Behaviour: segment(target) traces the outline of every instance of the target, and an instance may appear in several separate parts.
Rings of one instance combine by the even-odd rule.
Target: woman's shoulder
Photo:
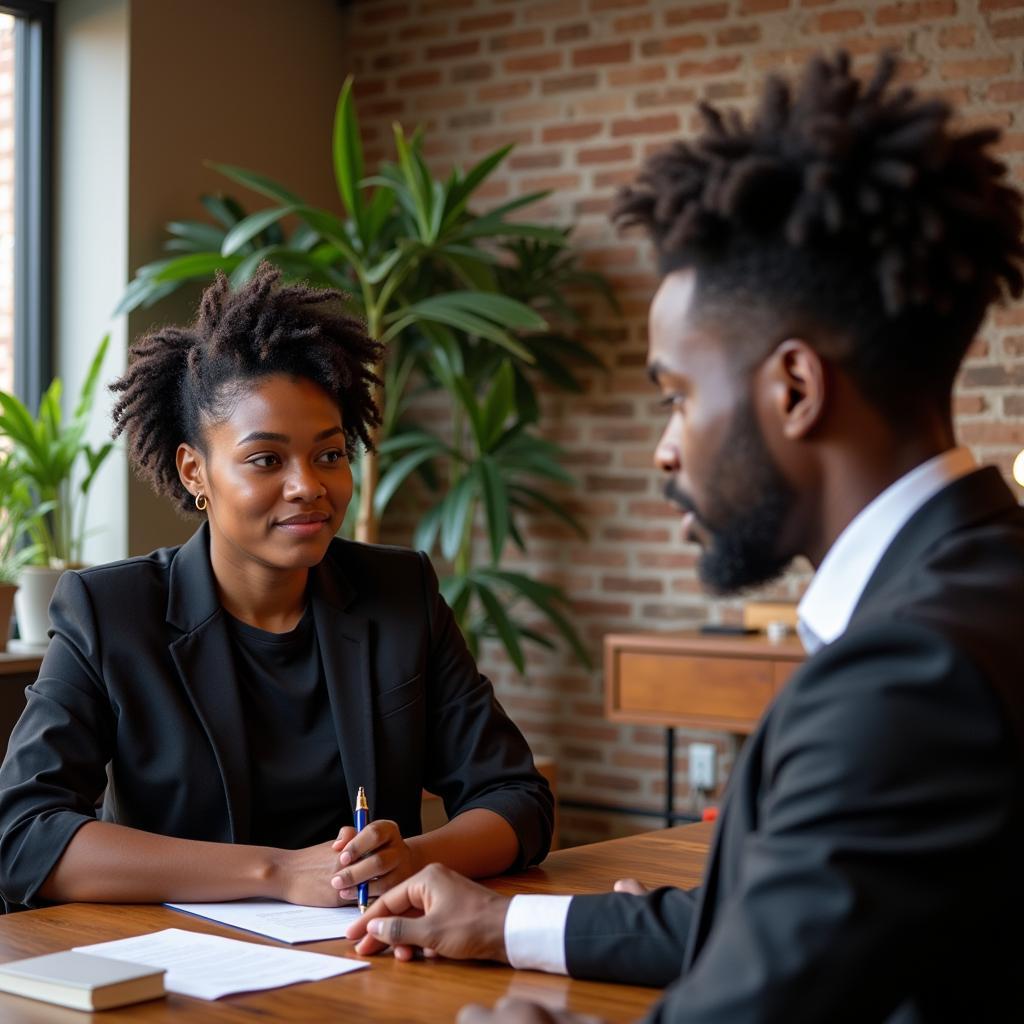
[[[68,571],[62,578],[65,590],[77,582],[95,599],[116,599],[118,604],[139,599],[146,594],[166,596],[171,567],[177,554],[181,549],[181,545],[157,549],[145,555],[136,556]]]

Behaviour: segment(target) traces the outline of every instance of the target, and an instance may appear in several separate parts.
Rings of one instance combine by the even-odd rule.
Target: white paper
[[[284,949],[174,928],[124,939],[78,947],[74,951],[128,961],[166,969],[165,986],[167,991],[212,1001],[234,993],[271,989],[305,981],[320,980],[368,967],[366,962],[320,954]]]
[[[219,903],[166,903],[168,907],[292,944],[297,943],[343,938],[349,925],[361,915],[356,907],[309,907],[271,900],[251,899]]]

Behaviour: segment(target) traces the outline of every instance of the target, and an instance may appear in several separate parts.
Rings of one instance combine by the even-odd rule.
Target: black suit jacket
[[[77,828],[95,817],[95,805],[103,793],[102,818],[151,832],[191,839],[246,843],[250,834],[250,760],[260,754],[246,748],[242,709],[228,632],[210,567],[208,528],[204,525],[185,545],[117,563],[63,574],[51,605],[52,638],[36,682],[27,689],[27,706],[14,730],[0,774],[0,891],[9,903],[30,904]],[[442,796],[449,816],[480,806],[509,820],[520,840],[517,868],[543,859],[550,845],[553,803],[549,787],[536,770],[526,741],[497,703],[490,682],[478,672],[424,554],[334,539],[323,562],[311,574],[311,596],[317,637],[344,772],[349,787],[364,785],[374,818],[395,819],[404,836],[419,834],[422,787]],[[339,804],[352,808],[355,792],[336,794]]]
[[[672,986],[648,1019],[703,1024],[754,1024],[1009,1021],[1022,1013],[1024,845],[1024,514],[996,470],[988,468],[954,482],[930,500],[901,530],[872,576],[844,635],[808,660],[788,683],[741,752],[728,788],[701,890],[662,889],[644,898],[614,894],[573,899],[567,924],[566,957],[572,975]]]

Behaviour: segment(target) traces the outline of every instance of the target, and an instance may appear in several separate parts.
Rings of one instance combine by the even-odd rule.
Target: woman
[[[355,321],[332,311],[338,293],[278,284],[279,273],[264,265],[250,283],[233,294],[222,276],[206,292],[194,325],[156,329],[135,345],[130,370],[115,384],[114,435],[127,434],[132,466],[158,493],[207,520],[185,545],[62,576],[51,606],[53,637],[0,771],[0,889],[7,902],[221,900],[260,896],[325,907],[355,898],[357,884],[369,882],[372,897],[434,860],[475,877],[517,868],[542,860],[551,841],[552,797],[521,734],[506,717],[470,656],[424,554],[335,539],[353,492],[348,455],[379,419],[369,392],[379,348]],[[420,803],[424,786],[442,797],[451,820],[443,828],[421,836]],[[357,837],[350,824],[357,787],[365,787],[375,822]]]

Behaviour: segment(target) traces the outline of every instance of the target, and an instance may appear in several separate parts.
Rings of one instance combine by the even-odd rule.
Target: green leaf
[[[557,518],[572,529],[582,538],[587,539],[587,532],[580,522],[559,503],[544,493],[520,483],[516,483],[510,489],[511,499],[514,504],[530,508],[538,506]],[[522,503],[519,499],[525,499]]]
[[[483,583],[475,581],[475,590],[487,614],[488,621],[493,627],[520,674],[525,671],[525,661],[518,635],[518,629],[509,618],[504,608],[492,590]]]
[[[446,225],[453,223],[465,208],[473,193],[504,160],[513,147],[513,144],[507,144],[484,157],[460,180],[456,181],[448,191],[447,204],[444,219]]]
[[[230,256],[236,253],[271,225],[294,212],[295,207],[289,205],[280,207],[263,210],[250,215],[230,229],[224,237],[220,250],[222,256]]]
[[[79,398],[73,414],[73,420],[84,425],[90,415],[101,370],[110,342],[110,333],[103,337],[91,362],[85,379],[82,385]]]
[[[359,184],[363,177],[363,156],[353,95],[353,77],[349,74],[344,83],[336,106],[333,130],[332,149],[334,173],[339,195],[346,210],[358,223],[360,207],[358,192]]]
[[[226,229],[230,229],[233,225],[246,216],[246,211],[233,197],[218,195],[204,195],[199,199],[202,204],[222,225]],[[219,244],[215,247],[219,249]]]
[[[169,262],[149,279],[155,282],[176,282],[198,277],[209,277],[219,270],[230,272],[241,262],[242,257],[234,256],[225,257],[218,253],[198,253],[180,257]]]
[[[491,459],[485,457],[475,464],[481,479],[484,502],[485,516],[491,548],[492,560],[496,565],[499,561],[509,532],[509,506],[507,489],[498,467]]]
[[[468,382],[464,378],[458,377],[451,382],[457,399],[467,414],[477,449],[482,453],[486,450],[483,417],[482,410]]]
[[[515,393],[515,382],[511,363],[505,359],[495,378],[492,387],[483,405],[480,423],[481,429],[480,443],[482,451],[490,451],[494,445],[502,435],[505,422],[514,411]]]
[[[237,289],[249,281],[255,273],[261,263],[271,257],[280,250],[279,246],[270,245],[258,249],[244,257],[231,273],[229,278],[229,282],[232,289]]]
[[[499,294],[490,294],[473,291],[457,291],[434,297],[459,305],[461,309],[493,321],[503,327],[532,330],[541,330],[547,325],[544,319],[523,303]],[[419,307],[434,300],[424,300]]]
[[[224,236],[224,231],[217,227],[203,222],[191,220],[170,221],[166,226],[167,231],[178,238],[189,243],[194,247],[191,251],[200,251],[219,250]]]
[[[476,493],[476,480],[470,475],[463,476],[442,502],[441,523],[441,548],[443,556],[448,559],[453,559],[459,550],[473,506]]]
[[[442,513],[444,508],[443,503],[438,503],[426,512],[419,521],[414,532],[412,548],[430,553],[433,548],[441,522]]]
[[[414,471],[423,463],[439,454],[437,446],[431,445],[410,452],[392,464],[381,476],[374,494],[374,510],[379,517],[383,513],[394,494],[410,475]]]
[[[271,199],[279,201],[289,205],[299,206],[303,205],[302,199],[272,179],[264,175],[231,165],[212,162],[206,162],[208,166],[241,185]]]

